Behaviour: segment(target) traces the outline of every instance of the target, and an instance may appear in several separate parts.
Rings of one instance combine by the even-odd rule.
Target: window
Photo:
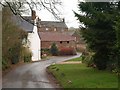
[[[62,44],[62,41],[60,41],[60,44]]]
[[[56,28],[54,28],[54,31],[56,31]]]
[[[69,41],[66,42],[69,43]]]
[[[46,31],[48,31],[48,28],[46,28]]]

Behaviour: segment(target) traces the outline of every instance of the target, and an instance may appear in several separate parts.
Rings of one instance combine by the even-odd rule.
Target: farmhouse
[[[66,24],[65,23],[65,19],[64,19],[61,21],[41,21],[41,19],[38,19],[37,26],[38,24],[38,30],[41,41],[41,48],[44,49],[46,48],[49,49],[53,43],[57,43],[56,44],[58,48],[66,47],[70,47],[75,48],[76,46],[75,44],[76,38],[70,35],[64,33],[67,32],[68,32],[68,28]]]
[[[37,16],[35,11],[33,9],[31,12],[31,16],[23,16],[23,18],[18,17],[20,16],[15,16],[14,18],[16,22],[21,28],[27,32],[28,32],[28,39],[30,42],[30,43],[29,47],[33,55],[32,56],[32,61],[42,60],[41,59],[41,47],[42,49],[46,48],[49,49],[53,43],[57,43],[56,44],[58,48],[62,48],[67,47],[76,49],[76,38],[74,36],[67,34],[64,33],[68,31],[68,28],[66,24],[65,23],[65,19],[62,20],[64,21],[41,21],[41,19]]]
[[[38,32],[63,32],[68,31],[68,28],[66,24],[65,23],[65,19],[62,20],[64,21],[41,21],[41,19],[39,19],[38,22]]]
[[[76,38],[72,36],[62,33],[56,32],[52,33],[54,32],[39,32],[39,35],[41,39],[41,48],[43,49],[48,48],[49,49],[53,43],[57,43],[56,44],[58,48],[66,47],[70,47],[75,48],[76,47],[75,40],[76,42]]]
[[[13,16],[14,21],[21,29],[25,30],[28,34],[28,43],[27,44],[32,53],[32,61],[36,61],[41,60],[41,45],[40,47],[41,43],[40,45],[41,42],[39,36],[38,37],[37,25],[36,25],[38,17],[37,18],[36,14],[34,10],[31,11],[31,16],[21,16],[24,18],[20,18],[20,16],[16,15]]]

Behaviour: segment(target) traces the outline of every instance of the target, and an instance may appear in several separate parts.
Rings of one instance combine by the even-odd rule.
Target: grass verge
[[[54,65],[52,65],[48,67],[48,70],[52,73],[63,88],[118,88],[118,77],[112,73],[107,71],[99,71],[99,70],[87,67],[86,66],[85,64],[66,64],[62,65],[56,64]]]
[[[78,57],[78,58],[71,59],[66,61],[66,62],[73,61],[82,61],[82,57]]]

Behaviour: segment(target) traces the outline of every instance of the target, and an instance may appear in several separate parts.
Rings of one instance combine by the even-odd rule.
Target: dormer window
[[[62,44],[62,41],[60,41],[60,44]]]
[[[69,43],[69,41],[66,42]]]
[[[56,28],[54,28],[54,31],[56,31]]]
[[[50,29],[46,28],[46,32],[47,31]]]

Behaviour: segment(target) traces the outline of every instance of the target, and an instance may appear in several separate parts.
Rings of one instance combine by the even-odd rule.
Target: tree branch
[[[45,1],[39,0],[39,2],[36,2],[32,0],[29,1],[31,2],[29,2],[26,0],[23,1],[25,2],[20,2],[20,0],[16,1],[18,0],[11,2],[10,2],[6,0],[4,0],[4,1],[6,5],[4,5],[4,4],[0,2],[0,3],[3,7],[8,6],[14,15],[18,15],[23,19],[26,21],[29,21],[25,19],[21,14],[21,12],[24,12],[25,10],[26,9],[22,10],[21,9],[26,3],[31,11],[32,11],[35,6],[37,10],[37,7],[39,9],[40,7],[40,11],[43,6],[48,12],[49,10],[50,14],[51,12],[52,14],[56,19],[61,20],[59,16],[58,17],[58,13],[60,13],[56,6],[56,5],[60,4],[58,5],[61,5],[61,2],[57,0],[48,0],[48,3],[44,0]]]

